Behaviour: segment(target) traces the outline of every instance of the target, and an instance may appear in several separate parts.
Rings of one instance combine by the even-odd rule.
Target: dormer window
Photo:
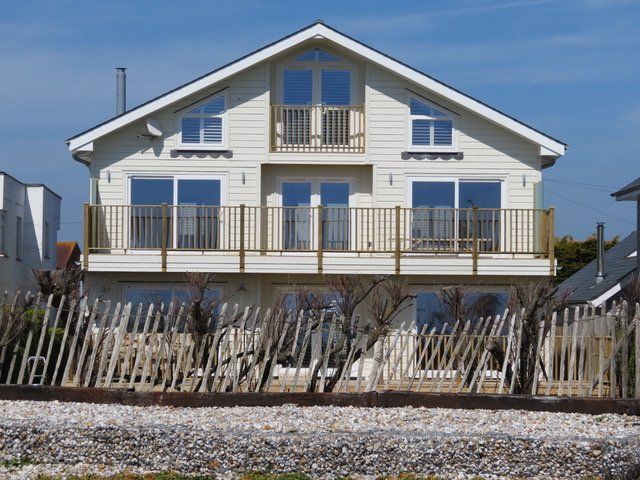
[[[206,148],[224,148],[226,144],[226,100],[224,94],[192,108],[182,115],[181,120],[181,146],[189,148],[195,147]]]
[[[412,151],[453,151],[455,148],[455,115],[439,107],[436,107],[421,99],[411,97],[409,107],[409,149]]]

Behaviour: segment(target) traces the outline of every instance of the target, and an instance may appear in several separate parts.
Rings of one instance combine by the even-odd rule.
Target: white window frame
[[[184,108],[178,111],[177,119],[178,137],[178,150],[184,150],[221,151],[225,151],[229,149],[229,128],[228,124],[229,98],[226,93],[217,93],[201,101]],[[222,118],[222,143],[184,143],[182,140],[182,119],[186,117],[193,118]],[[223,114],[188,114],[190,110],[197,108],[214,100],[220,97],[224,98],[225,108]]]
[[[16,220],[16,254],[15,256],[16,260],[22,260],[23,258],[24,241],[23,236],[23,232],[24,224],[23,217],[17,215]]]
[[[220,181],[220,207],[226,206],[227,196],[227,177],[224,173],[201,175],[196,174],[192,175],[174,175],[170,174],[162,175],[151,175],[144,173],[127,173],[127,187],[125,205],[131,205],[132,179],[146,179],[173,180],[173,204],[166,204],[169,206],[178,206],[178,180],[216,180]],[[178,234],[177,227],[177,215],[172,215],[173,246],[177,245],[177,238]],[[156,253],[156,250],[135,249],[135,253],[147,252],[148,253]],[[224,236],[224,219],[220,219],[220,235]],[[128,238],[129,232],[122,232],[128,236],[124,238]]]
[[[407,177],[406,198],[406,204],[409,209],[413,209],[413,182],[445,182],[454,183],[454,208],[456,211],[461,208],[470,208],[468,207],[459,207],[459,189],[460,183],[467,182],[472,182],[479,183],[484,182],[491,183],[500,182],[500,209],[504,209],[508,208],[507,188],[508,184],[508,175],[466,176],[457,177],[443,176],[424,176],[416,175]],[[454,222],[454,236],[459,237],[459,222]],[[411,236],[411,221],[406,226],[405,237]],[[498,258],[501,254],[495,254],[494,257]],[[501,243],[505,240],[501,237]],[[467,255],[462,253],[457,253],[460,255]]]
[[[408,152],[425,153],[431,153],[446,152],[453,153],[458,151],[458,125],[459,115],[437,104],[416,95],[409,95],[406,105],[406,109],[407,121],[406,120],[407,130],[406,143]],[[415,119],[434,121],[452,121],[452,145],[433,145],[433,141],[431,145],[413,145],[412,124]],[[411,100],[415,100],[419,102],[427,105],[446,114],[446,117],[435,117],[423,115],[411,115]],[[434,134],[434,128],[431,131],[431,139],[433,140]]]
[[[43,237],[42,242],[43,254],[43,258],[48,259],[50,258],[50,224],[47,220],[43,224]]]
[[[413,182],[450,182],[454,183],[454,209],[465,208],[459,206],[459,184],[463,182],[488,182],[486,183],[500,182],[501,192],[500,210],[508,208],[507,187],[508,175],[500,175],[480,176],[476,177],[468,176],[453,177],[449,176],[426,176],[416,175],[407,177],[406,200],[407,208],[413,208]]]
[[[321,205],[321,184],[326,183],[347,183],[349,186],[349,201],[348,208],[354,207],[356,203],[356,193],[354,189],[354,177],[277,177],[277,207],[283,207],[283,183],[310,183],[311,187],[310,208],[316,208]],[[317,235],[311,235],[311,250],[308,252],[297,252],[302,254],[309,253],[313,253],[318,247],[318,242]],[[278,241],[280,245],[284,245],[283,230],[284,224],[280,224],[277,228]],[[354,242],[356,233],[354,228],[350,230],[350,247]],[[312,230],[315,231],[315,226],[311,226]],[[290,255],[296,252],[289,252]]]
[[[0,256],[6,256],[6,242],[7,218],[7,214],[6,210],[0,210]]]

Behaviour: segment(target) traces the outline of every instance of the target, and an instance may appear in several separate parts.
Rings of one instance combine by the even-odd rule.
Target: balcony
[[[271,105],[271,152],[278,152],[355,153],[364,153],[365,148],[364,129],[364,105],[333,106],[319,105]]]
[[[149,271],[189,271],[197,268],[228,272],[281,273],[348,273],[429,274],[431,268],[434,274],[479,274],[501,274],[500,266],[514,270],[510,274],[527,274],[517,268],[535,263],[539,275],[554,274],[553,239],[553,209],[497,209],[355,208],[310,207],[125,205],[85,205],[85,268],[115,269],[116,264],[125,270],[144,271],[144,261],[149,263]]]

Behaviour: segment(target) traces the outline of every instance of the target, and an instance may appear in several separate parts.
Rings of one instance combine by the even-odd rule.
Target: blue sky
[[[27,182],[44,182],[64,197],[60,240],[81,239],[81,205],[88,197],[88,169],[72,160],[63,140],[113,115],[115,107],[114,66],[128,66],[128,106],[134,106],[321,18],[332,26],[486,102],[570,144],[569,152],[553,168],[545,171],[546,204],[557,207],[557,233],[582,238],[595,231],[595,221],[607,221],[607,236],[625,235],[634,229],[635,209],[632,203],[615,203],[608,194],[640,174],[640,0],[549,0],[345,1],[325,0],[321,2],[283,1],[198,0],[24,1],[4,0],[0,28],[0,135],[3,145],[0,168]]]

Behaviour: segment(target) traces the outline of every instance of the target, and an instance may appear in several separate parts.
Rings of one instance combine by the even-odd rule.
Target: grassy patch
[[[0,467],[7,468],[17,468],[29,465],[35,464],[35,462],[28,458],[22,458],[18,459],[15,459],[0,461]]]

